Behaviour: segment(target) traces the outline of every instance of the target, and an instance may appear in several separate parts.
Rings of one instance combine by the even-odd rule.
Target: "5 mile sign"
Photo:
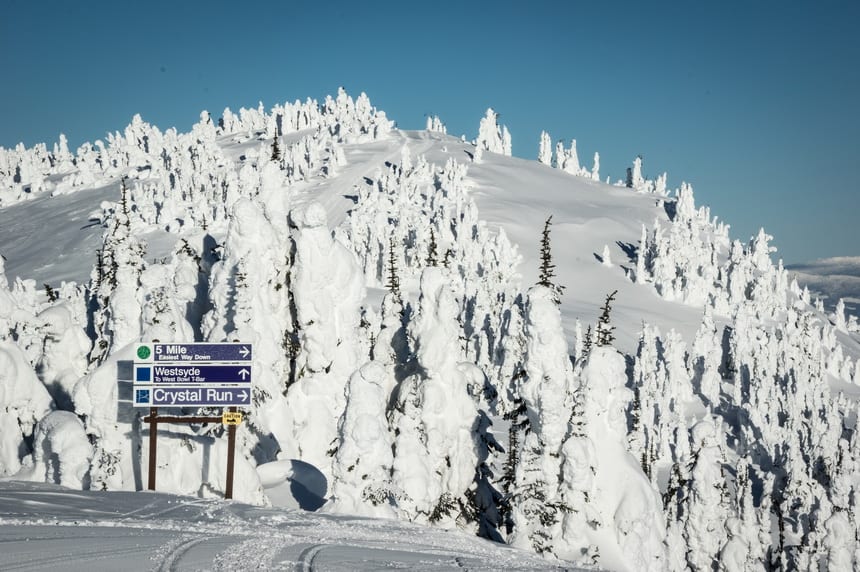
[[[134,407],[223,407],[248,406],[251,402],[252,359],[253,351],[251,344],[237,343],[157,343],[140,343],[136,346],[134,369]]]
[[[246,362],[250,363],[252,358],[252,345],[237,342],[211,343],[198,343],[161,343],[141,344],[137,345],[136,362],[226,362],[237,363]]]

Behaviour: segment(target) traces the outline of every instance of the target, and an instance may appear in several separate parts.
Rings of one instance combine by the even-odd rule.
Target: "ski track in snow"
[[[45,525],[17,525],[11,526],[0,525],[0,570],[38,570],[61,569],[115,570],[116,564],[129,559],[142,562],[165,540],[164,535],[150,531],[136,531],[135,535],[115,529],[85,526],[60,527]]]
[[[236,571],[241,570],[372,570],[387,569],[430,570],[546,570],[561,567],[529,553],[473,537],[457,531],[430,530],[409,523],[255,507],[214,499],[195,499],[159,493],[69,491],[56,486],[0,480],[0,571],[83,570],[90,572],[124,570],[150,570],[160,572],[194,570]]]
[[[310,546],[302,551],[299,556],[297,564],[297,570],[301,572],[313,572],[314,568],[313,563],[318,554],[327,546],[323,544],[318,544]]]
[[[166,555],[161,558],[161,561],[157,568],[158,572],[174,572],[179,569],[179,565],[184,555],[193,547],[207,540],[208,539],[193,536],[189,538],[183,535],[178,542],[171,546],[167,551]]]

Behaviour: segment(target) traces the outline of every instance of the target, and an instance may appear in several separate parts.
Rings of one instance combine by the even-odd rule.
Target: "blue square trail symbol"
[[[150,389],[136,389],[135,392],[135,404],[148,404],[150,401]]]
[[[151,367],[140,367],[136,369],[135,382],[147,382],[151,381]]]

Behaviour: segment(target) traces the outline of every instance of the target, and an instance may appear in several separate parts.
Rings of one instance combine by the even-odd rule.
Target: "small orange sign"
[[[227,411],[222,413],[222,425],[237,425],[241,424],[244,415],[240,412],[231,412]]]

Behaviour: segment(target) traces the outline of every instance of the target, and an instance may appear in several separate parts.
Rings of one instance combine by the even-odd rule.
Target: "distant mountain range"
[[[797,276],[798,281],[823,298],[825,306],[832,311],[840,298],[844,299],[847,312],[860,318],[860,257],[832,257],[799,264],[793,264],[786,267],[789,271]]]

